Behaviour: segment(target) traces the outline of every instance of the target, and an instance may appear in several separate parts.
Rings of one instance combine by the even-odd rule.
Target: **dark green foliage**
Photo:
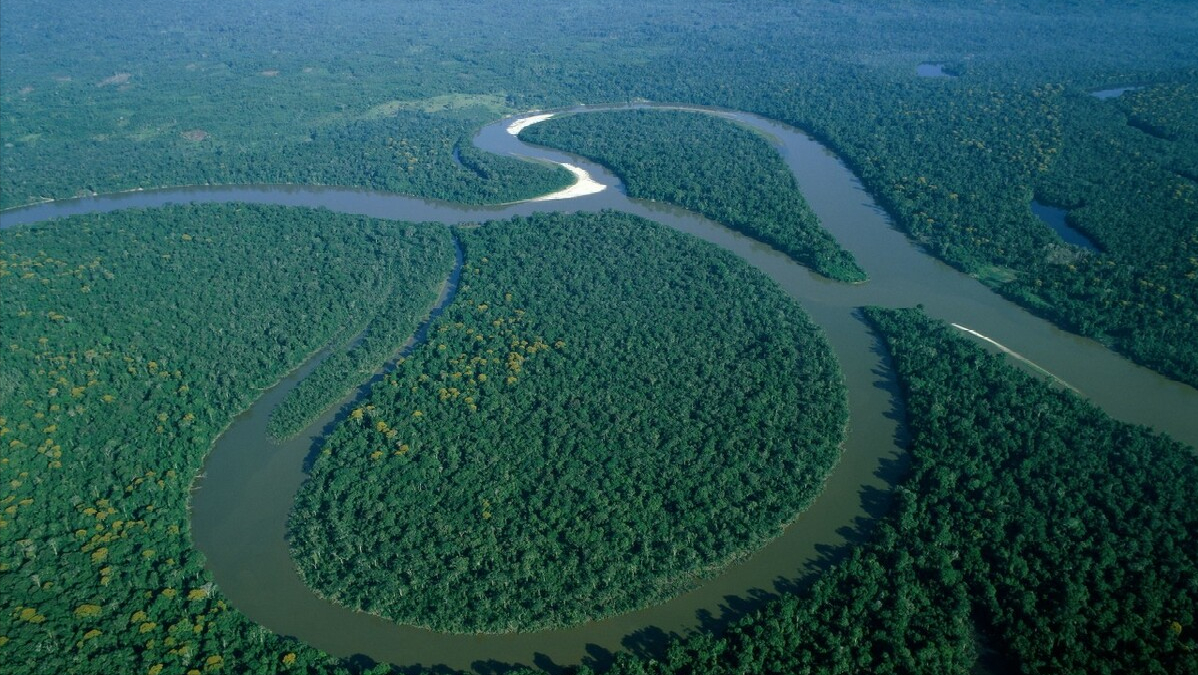
[[[420,320],[427,314],[438,295],[438,282],[446,279],[453,264],[453,253],[446,228],[433,224],[377,232],[369,237],[379,261],[385,266],[379,286],[371,289],[371,298],[375,302],[366,315],[365,329],[349,332],[349,341],[328,356],[290,392],[271,413],[267,429],[272,436],[283,438],[295,434],[384,364],[414,333]]]
[[[638,110],[557,117],[529,127],[520,134],[522,139],[586,156],[610,167],[623,181],[630,196],[680,205],[769,244],[825,276],[847,282],[865,281],[866,276],[850,255],[824,231],[799,190],[792,173],[767,141],[754,132],[728,121],[697,113]]]
[[[772,537],[812,499],[835,460],[846,413],[839,373],[826,346],[799,309],[766,279],[723,251],[633,216],[607,213],[497,222],[460,233],[468,255],[459,293],[419,348],[375,388],[367,401],[332,435],[298,498],[291,525],[293,552],[308,583],[328,598],[405,622],[460,632],[528,630],[565,625],[626,611],[669,598]]]
[[[969,588],[981,628],[1029,672],[1146,673],[1187,673],[1198,669],[1198,516],[1191,504],[1198,473],[1192,450],[1147,430],[1114,421],[1087,402],[1011,368],[918,313],[910,310],[870,313],[886,338],[907,395],[916,470],[909,486],[922,504],[909,521],[922,544],[955,555],[951,569]]]
[[[1131,126],[1114,101],[1102,101],[1058,84],[1013,83],[998,77],[906,82],[888,73],[846,73],[867,81],[850,92],[831,82],[805,94],[829,102],[825,108],[808,108],[799,98],[775,97],[743,106],[814,131],[845,157],[902,229],[939,258],[982,279],[1000,292],[1073,331],[1105,340],[1122,352],[1168,376],[1198,384],[1198,352],[1194,340],[1198,302],[1194,260],[1198,234],[1198,205],[1193,180],[1174,170],[1194,156],[1194,145],[1153,137]],[[1080,207],[1070,214],[1070,222],[1097,242],[1103,251],[1093,254],[1065,244],[1028,210],[1036,195],[1053,206]],[[1166,76],[1195,81],[1193,70]]]
[[[479,201],[508,199],[500,192],[550,175],[514,163],[496,170],[501,177],[524,168],[539,175],[495,179],[462,142],[481,122],[516,110],[643,97],[746,109],[808,129],[845,158],[903,229],[937,255],[1066,327],[1107,338],[1143,363],[1195,384],[1193,202],[1170,202],[1168,184],[1192,195],[1195,167],[1193,104],[1198,29],[1190,0],[1086,3],[1043,0],[972,5],[954,0],[851,2],[674,2],[502,3],[480,0],[330,3],[320,0],[100,3],[77,0],[4,0],[0,32],[0,206],[82,190],[212,181],[284,180],[353,183]],[[207,582],[186,542],[161,533],[164,523],[187,527],[180,506],[210,436],[263,385],[336,333],[366,320],[327,299],[368,289],[354,285],[315,291],[275,320],[247,301],[202,306],[172,334],[175,306],[166,300],[147,306],[129,331],[84,341],[101,323],[66,319],[131,311],[127,301],[157,286],[122,280],[131,288],[105,305],[63,304],[37,321],[78,341],[76,360],[118,339],[134,341],[142,373],[127,373],[125,362],[88,365],[125,393],[115,414],[84,410],[64,451],[83,452],[87,478],[5,484],[18,505],[0,536],[6,569],[0,579],[6,607],[50,608],[43,623],[22,623],[21,612],[1,615],[0,671],[146,672],[163,649],[161,625],[145,634],[109,630],[78,647],[85,625],[58,599],[86,587],[87,603],[127,613],[147,602],[140,579],[175,582],[175,568],[156,561],[174,556],[188,587]],[[695,639],[705,655],[674,648],[672,671],[708,672],[712,652],[731,670],[885,671],[884,658],[915,672],[961,671],[973,657],[960,640],[959,580],[914,590],[867,565],[871,555],[892,569],[948,569],[919,550],[920,564],[896,559],[885,542],[881,553],[861,552],[861,569],[837,571],[814,592],[818,602],[794,601],[720,640]],[[95,518],[64,509],[71,499],[20,504],[36,491],[77,492],[80,508],[92,508],[111,483],[106,453],[148,465],[157,475],[136,486],[173,505],[151,535],[132,531],[122,545],[155,549],[151,564],[118,548],[110,586],[82,573],[91,563],[61,528],[94,528]],[[215,612],[204,602],[205,628],[195,644],[239,655],[224,671],[274,671],[284,648],[298,652],[300,665],[319,663],[311,650],[285,647],[232,612]],[[170,400],[143,371],[156,358],[199,382],[190,395],[222,402],[192,440],[140,442],[156,433],[158,408]],[[8,351],[9,336],[28,327],[6,313],[0,328],[0,402],[16,402],[21,415],[56,412],[22,407],[27,387],[50,389],[32,355]],[[1074,207],[1073,221],[1103,243],[1104,253],[1087,256],[1063,245],[1026,211],[1032,196]],[[133,256],[140,277],[155,269],[187,288],[176,295],[208,303],[209,267],[170,270],[169,248]],[[269,279],[276,300],[291,292],[261,246],[234,259],[237,297]],[[970,608],[996,647],[1042,613],[1009,612],[997,599]],[[1141,670],[1141,635],[1170,637],[1132,611],[1118,630],[1087,635],[1086,640],[1125,640],[1127,670]],[[1102,85],[1157,84],[1110,101],[1088,101],[1079,93]],[[1019,651],[1042,661],[1041,638],[1066,634],[1064,624],[1049,623]],[[918,79],[915,64],[943,60],[958,79]],[[1102,569],[1111,580],[1144,579],[1141,559]],[[65,294],[63,276],[29,299],[30,312]],[[86,245],[116,260],[125,240],[105,237]],[[910,609],[917,608],[922,631],[891,636]],[[44,441],[29,425],[2,437],[34,445]],[[0,303],[18,296],[15,277],[0,278]],[[914,497],[901,493],[898,512],[922,516]],[[1192,673],[1192,651],[1163,667]],[[1193,623],[1182,617],[1181,643],[1193,645]],[[853,617],[879,637],[857,640]],[[1006,578],[1002,597],[1013,597],[1023,585]],[[1123,535],[1120,556],[1144,546]],[[185,673],[181,659],[169,660],[163,674]],[[874,599],[862,615],[846,597]],[[1092,485],[1069,478],[1079,494],[1093,494]],[[177,601],[152,600],[167,617]],[[184,413],[171,408],[165,434]],[[97,451],[89,439],[119,439]],[[152,522],[142,510],[120,519]],[[452,164],[456,144],[464,167]]]
[[[664,658],[649,661],[622,653],[612,671],[615,675],[702,673],[961,673],[982,659],[994,672],[1059,673],[1193,673],[1198,667],[1198,520],[1191,503],[1198,472],[1192,452],[1170,440],[1112,420],[1086,402],[1012,368],[914,310],[871,310],[869,316],[885,338],[907,398],[912,460],[911,474],[897,490],[893,512],[877,526],[872,542],[815,582],[811,591],[773,603],[720,636],[701,635],[672,644]]]
[[[444,275],[449,242],[444,228],[413,226],[302,209],[249,206],[186,206],[79,217],[0,232],[0,331],[4,367],[0,385],[0,479],[4,482],[0,519],[0,672],[148,672],[179,673],[220,663],[225,672],[276,672],[292,652],[294,671],[333,669],[330,661],[311,648],[267,633],[227,606],[189,542],[188,491],[215,436],[260,392],[347,325],[360,324],[384,298],[376,293],[393,285],[394,259],[428,267],[421,292],[430,293]]]
[[[1177,143],[1178,152],[1173,153],[1172,159],[1176,164],[1188,160],[1192,163],[1198,159],[1195,155],[1195,145],[1198,141],[1198,128],[1193,124],[1198,115],[1198,89],[1192,83],[1180,84],[1158,84],[1131,90],[1117,98],[1112,102],[1127,114],[1131,124],[1146,133]]]
[[[271,148],[257,157],[247,157],[236,164],[248,167],[268,167],[277,173],[239,178],[236,182],[252,181],[352,185],[470,204],[515,202],[553,192],[570,184],[574,178],[564,168],[483,153],[473,148],[468,139],[473,129],[495,117],[495,113],[473,108],[460,114],[400,111],[379,119],[356,121],[343,126],[325,127],[313,132],[311,141],[289,149]],[[460,164],[453,161],[456,146]]]
[[[1102,254],[1080,254],[1074,251],[1059,251],[1028,262],[1027,275],[1016,284],[1022,293],[1050,307],[1078,332],[1106,337],[1130,355],[1164,373],[1191,383],[1198,383],[1198,363],[1193,336],[1198,333],[1198,186],[1185,173],[1198,159],[1194,133],[1182,130],[1184,118],[1198,125],[1198,106],[1188,91],[1194,85],[1172,85],[1125,93],[1130,102],[1102,100],[1078,92],[1060,97],[1062,135],[1059,154],[1034,186],[1044,200],[1070,209],[1069,221],[1102,245]]]
[[[484,170],[463,151],[463,167],[453,163],[452,150],[480,124],[514,110],[642,98],[724,106],[758,113],[802,127],[830,144],[853,168],[901,227],[937,256],[1068,329],[1109,341],[1123,353],[1172,377],[1198,385],[1198,353],[1192,337],[1196,282],[1190,279],[1194,212],[1195,148],[1182,139],[1192,119],[1198,23],[1187,2],[1008,3],[982,11],[953,2],[796,3],[763,1],[750,7],[719,2],[658,3],[651,8],[610,0],[560,7],[536,3],[341,2],[261,0],[250,13],[221,1],[193,6],[155,0],[114,7],[72,0],[54,3],[8,0],[0,23],[1,101],[0,205],[11,206],[50,196],[173,183],[280,181],[344,183],[475,202],[513,201],[567,180],[562,173],[505,159]],[[1113,247],[1081,260],[1028,212],[1030,199],[1064,183],[1092,213],[1073,218],[1101,241],[1155,241],[1179,255],[1160,262]],[[1155,153],[1123,143],[1121,160],[1070,177],[1068,155],[1108,156],[1105,141],[1139,130],[1162,137],[1175,176],[1160,183]],[[1100,84],[1158,83],[1162,91],[1129,92],[1127,101],[1092,101],[1129,114],[1075,116],[1071,99]],[[944,62],[958,78],[919,78],[914,67],[924,61]],[[1168,185],[1184,188],[1181,201],[1170,201]],[[1163,107],[1137,98],[1170,98]],[[1148,195],[1122,187],[1147,184]],[[87,43],[87,51],[60,47]]]
[[[51,197],[62,198],[95,191],[104,192],[166,185],[251,183],[342,185],[377,189],[466,203],[507,203],[542,195],[569,185],[573,177],[561,168],[466,150],[461,166],[453,160],[455,141],[495,114],[476,110],[454,115],[401,110],[379,119],[349,120],[344,125],[315,127],[303,140],[267,139],[247,145],[232,144],[213,135],[197,140],[183,136],[196,131],[157,131],[145,139],[116,136],[80,143],[54,136],[19,143],[5,151],[5,165],[22,167],[23,172],[6,172],[0,205],[9,206]],[[79,163],[61,164],[63,156],[78,156]],[[24,171],[31,171],[36,182],[15,182],[29,179]]]

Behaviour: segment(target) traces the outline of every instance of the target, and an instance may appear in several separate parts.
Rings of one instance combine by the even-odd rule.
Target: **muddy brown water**
[[[304,461],[341,407],[337,406],[293,440],[278,445],[264,433],[268,413],[315,364],[318,356],[259,397],[217,440],[193,489],[191,534],[223,594],[246,616],[277,633],[296,637],[336,656],[354,656],[411,667],[446,667],[490,672],[516,663],[554,671],[558,666],[585,662],[601,666],[618,650],[652,651],[666,636],[723,624],[779,592],[800,586],[847,548],[863,540],[870,522],[883,511],[889,490],[904,468],[901,398],[882,347],[856,311],[862,305],[922,306],[929,315],[974,331],[963,335],[994,351],[998,343],[1077,390],[1116,419],[1146,425],[1198,448],[1198,391],[1133,364],[1094,341],[1062,331],[1006,301],[974,279],[940,263],[901,235],[848,168],[817,142],[796,129],[756,116],[727,110],[702,109],[766,133],[786,161],[823,225],[852,253],[871,278],[865,284],[847,285],[820,277],[767,246],[686,211],[661,204],[629,199],[612,173],[585,159],[525,144],[506,132],[507,119],[486,126],[474,140],[487,151],[575,164],[610,189],[571,200],[474,207],[348,188],[281,186],[188,187],[121,193],[10,210],[0,214],[0,228],[80,213],[188,202],[244,202],[318,207],[376,217],[458,224],[549,211],[621,210],[646,217],[729,250],[774,280],[821,326],[842,366],[848,391],[851,418],[841,458],[817,500],[772,542],[697,588],[664,604],[567,629],[507,635],[454,635],[403,626],[321,600],[299,580],[284,537],[287,518],[304,473]],[[569,112],[642,106],[577,107]]]

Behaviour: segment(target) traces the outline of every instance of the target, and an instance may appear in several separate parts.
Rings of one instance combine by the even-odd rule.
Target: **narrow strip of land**
[[[527,200],[531,202],[538,202],[576,198],[601,192],[606,189],[605,185],[597,181],[584,169],[569,163],[557,163],[572,173],[576,179],[575,183],[559,191]],[[540,114],[518,119],[507,125],[507,132],[514,136],[529,126],[551,119],[555,114]]]
[[[993,339],[972,329],[953,322],[951,325],[956,328],[976,337],[994,346],[1006,354],[1027,365],[1036,371],[1050,378],[1054,381],[1077,393],[1081,394],[1077,389],[1056,375],[1027,358]]]

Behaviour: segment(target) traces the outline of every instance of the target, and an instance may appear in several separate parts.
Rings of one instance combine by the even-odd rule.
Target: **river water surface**
[[[291,635],[338,656],[360,655],[405,666],[445,666],[489,671],[512,662],[545,668],[587,661],[602,665],[612,651],[659,643],[662,636],[717,624],[775,593],[801,585],[848,546],[859,543],[903,469],[902,403],[883,349],[856,312],[861,305],[922,306],[928,314],[971,331],[962,334],[993,350],[998,343],[1079,392],[1117,419],[1146,425],[1198,448],[1198,391],[1128,362],[1094,341],[1065,332],[1007,302],[974,279],[936,261],[900,234],[846,166],[813,139],[790,127],[742,112],[704,109],[765,133],[783,156],[824,227],[854,255],[871,280],[852,286],[822,278],[767,246],[681,209],[627,198],[617,178],[586,159],[524,144],[506,131],[511,119],[487,125],[474,139],[482,150],[572,164],[586,170],[608,190],[574,199],[487,207],[469,207],[356,189],[282,186],[195,187],[133,192],[37,205],[0,214],[0,227],[66,215],[183,202],[244,202],[323,207],[336,211],[407,220],[467,223],[539,212],[617,209],[645,217],[727,248],[777,282],[822,327],[841,364],[849,394],[850,423],[842,457],[816,501],[774,541],[696,589],[659,606],[568,629],[509,635],[449,635],[403,626],[329,603],[315,596],[299,579],[284,539],[288,514],[304,474],[304,461],[338,412],[338,407],[290,442],[275,444],[264,434],[268,413],[315,364],[315,359],[269,390],[218,439],[195,486],[192,502],[192,534],[222,592],[241,612],[278,634]],[[583,111],[635,105],[572,109]]]

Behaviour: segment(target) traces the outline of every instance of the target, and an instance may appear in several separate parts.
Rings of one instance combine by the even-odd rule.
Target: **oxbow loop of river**
[[[399,625],[318,599],[299,579],[284,539],[288,514],[304,475],[303,463],[345,401],[288,443],[274,444],[264,433],[269,411],[317,364],[319,355],[260,397],[215,443],[192,497],[192,534],[222,591],[238,609],[274,632],[297,637],[332,654],[411,666],[491,669],[496,663],[547,667],[604,659],[612,651],[715,623],[810,575],[831,558],[826,552],[854,545],[866,534],[860,528],[878,514],[867,511],[865,495],[889,488],[902,472],[901,400],[882,349],[856,312],[861,305],[914,306],[959,328],[964,335],[1076,390],[1119,420],[1147,425],[1198,448],[1198,391],[1134,365],[1095,342],[1065,332],[1025,312],[972,279],[931,258],[900,234],[851,172],[825,148],[795,128],[742,112],[677,105],[636,104],[582,107],[504,119],[484,127],[475,137],[477,147],[492,152],[566,164],[585,186],[528,202],[490,207],[471,207],[357,189],[289,186],[205,186],[131,192],[36,205],[0,213],[0,228],[79,213],[180,202],[245,202],[319,207],[377,217],[455,224],[549,211],[616,209],[642,216],[725,247],[777,282],[823,328],[842,366],[849,395],[851,421],[842,456],[819,497],[779,538],[700,587],[659,606],[563,630],[501,635],[450,635]],[[628,198],[612,173],[586,159],[522,143],[511,131],[557,114],[650,107],[682,109],[722,116],[767,134],[787,163],[822,224],[853,255],[871,278],[866,284],[846,285],[817,276],[769,247],[681,209]],[[440,303],[451,301],[451,283]]]

